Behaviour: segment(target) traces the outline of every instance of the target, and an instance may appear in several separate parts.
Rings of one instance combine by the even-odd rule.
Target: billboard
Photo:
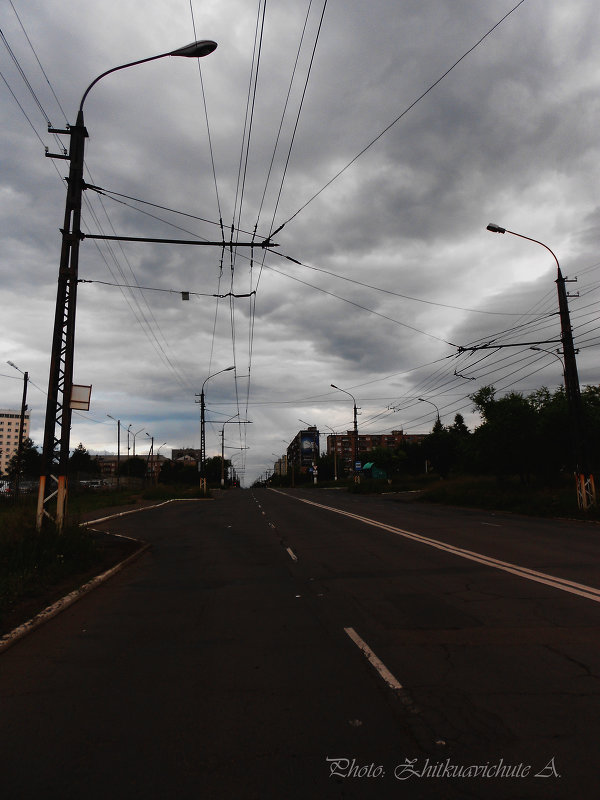
[[[302,431],[300,434],[300,462],[301,466],[311,466],[313,462],[318,459],[319,453],[319,436],[318,431]]]

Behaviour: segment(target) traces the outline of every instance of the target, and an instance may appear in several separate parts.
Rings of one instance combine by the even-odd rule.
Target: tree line
[[[527,394],[513,391],[499,397],[493,385],[483,387],[469,397],[482,421],[473,431],[469,430],[461,414],[456,414],[452,423],[446,426],[437,420],[430,434],[417,443],[404,442],[400,447],[392,448],[381,447],[358,453],[361,463],[372,462],[390,478],[434,472],[442,478],[458,475],[492,475],[502,480],[515,475],[525,484],[535,480],[550,485],[573,472],[575,452],[568,405],[564,387],[551,391],[546,386]],[[582,418],[589,471],[593,472],[600,453],[600,386],[587,386],[581,391]],[[332,480],[334,476],[334,456],[323,456],[318,463],[318,482]],[[312,482],[312,476],[295,474],[295,483]],[[338,462],[337,468],[339,479],[345,478],[344,465]],[[289,477],[276,480],[289,483]]]

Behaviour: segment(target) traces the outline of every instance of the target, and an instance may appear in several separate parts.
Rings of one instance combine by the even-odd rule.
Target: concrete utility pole
[[[117,478],[117,488],[120,489],[120,431],[121,425],[120,420],[116,419],[107,413],[107,416],[117,422],[117,466],[116,470]]]
[[[11,361],[7,361],[8,364],[23,374],[23,388],[22,401],[20,415],[20,425],[18,443],[16,466],[16,472],[14,486],[14,494],[15,502],[18,502],[20,491],[20,484],[23,454],[24,423],[25,419],[25,413],[27,409],[27,399],[28,383],[29,379],[27,371],[23,372]]]
[[[348,395],[352,398],[353,402],[354,428],[354,445],[353,449],[354,453],[354,462],[353,466],[354,476],[355,483],[360,483],[360,468],[358,462],[358,455],[359,451],[358,444],[357,411],[356,401],[353,395],[349,392],[333,384],[330,384],[332,388],[336,389]]]
[[[195,395],[200,397],[200,401],[201,411],[200,442],[200,463],[199,467],[200,477],[200,488],[205,496],[207,493],[207,484],[205,474],[206,446],[205,445],[205,397],[204,388],[207,382],[212,378],[224,372],[230,371],[235,369],[235,364],[229,367],[218,371],[209,375],[202,384],[201,393]]]
[[[571,428],[573,459],[577,488],[578,505],[581,509],[596,505],[596,499],[593,475],[589,474],[589,467],[584,429],[582,404],[576,359],[576,353],[573,340],[566,287],[567,279],[564,278],[556,255],[547,245],[540,241],[490,223],[487,227],[489,231],[502,234],[507,233],[538,244],[550,252],[557,266],[557,276],[556,280],[561,330],[561,339],[564,361],[564,378]]]
[[[224,468],[224,441],[225,425],[234,421],[238,415],[237,412],[234,416],[224,422],[222,426],[221,435],[222,442],[221,443],[221,487],[223,488],[225,483]],[[251,421],[238,421],[238,424],[252,424]],[[247,449],[246,447],[241,449]]]
[[[83,106],[88,93],[97,82],[111,73],[144,63],[171,56],[198,58],[211,54],[218,44],[207,40],[195,42],[182,48],[118,66],[104,72],[92,81],[82,96],[75,125],[62,130],[49,128],[50,133],[70,136],[69,155],[45,153],[49,157],[68,160],[70,164],[62,236],[62,244],[60,260],[44,433],[42,468],[40,479],[36,520],[37,529],[41,530],[44,518],[52,519],[58,530],[62,530],[66,518],[67,496],[67,477],[71,421],[76,303],[78,280],[79,245],[84,236],[81,230],[81,210],[83,190],[86,186],[84,180],[84,158],[85,140],[88,136],[84,121]],[[50,503],[55,497],[56,503],[54,515],[50,512]]]
[[[419,397],[417,401],[424,402],[428,403],[432,405],[433,405],[436,410],[437,416],[437,423],[440,423],[440,416],[439,409],[436,404],[431,401],[424,398]]]

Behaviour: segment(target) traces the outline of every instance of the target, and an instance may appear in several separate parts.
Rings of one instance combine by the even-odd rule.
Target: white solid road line
[[[347,634],[363,653],[367,659],[377,671],[391,689],[402,690],[403,686],[388,669],[385,665],[357,633],[353,628],[348,627],[343,629]]]
[[[289,555],[294,562],[298,561],[298,559],[297,557],[290,547],[287,547],[286,550]]]
[[[600,603],[600,589],[534,570],[451,545],[431,538],[368,518],[302,498],[296,497],[273,489],[271,490],[301,502],[351,518],[371,526],[379,528],[403,537],[472,561],[513,574],[519,577],[546,585]]]

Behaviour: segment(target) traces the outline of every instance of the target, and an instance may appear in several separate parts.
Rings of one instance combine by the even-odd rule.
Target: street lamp
[[[158,483],[158,479],[160,471],[160,460],[159,462],[160,454],[160,449],[168,444],[165,442],[159,446],[157,450],[156,454],[154,458],[153,471],[153,475],[155,487]]]
[[[117,423],[117,466],[116,470],[117,476],[117,488],[120,488],[120,431],[121,425],[120,420],[116,419],[109,414],[107,414],[107,418],[108,417]]]
[[[337,465],[337,442],[335,437],[334,439],[334,445],[333,449],[334,455],[334,480],[336,481],[338,480]],[[325,423],[325,427],[332,431],[333,436],[336,437],[337,435],[333,428]]]
[[[595,493],[593,476],[588,473],[587,453],[584,439],[582,405],[576,359],[576,352],[574,347],[566,287],[566,280],[562,274],[558,258],[549,246],[540,241],[504,228],[494,223],[487,224],[487,231],[502,234],[507,233],[537,244],[544,248],[552,255],[557,267],[557,275],[556,279],[561,330],[561,338],[564,360],[564,378],[573,442],[573,454],[577,488],[578,504],[580,508],[586,508],[595,504]]]
[[[221,431],[221,488],[224,488],[225,481],[224,478],[224,441],[225,425],[230,422],[232,422],[235,418],[239,416],[239,412],[230,418],[223,423]]]
[[[331,387],[340,391],[348,395],[352,398],[353,402],[354,428],[354,479],[356,483],[360,483],[360,474],[358,464],[358,438],[357,415],[357,410],[356,401],[353,395],[349,392],[333,384],[330,384]]]
[[[135,441],[138,434],[144,430],[143,428],[132,434],[133,440],[133,458],[137,457],[136,456],[136,446]]]
[[[239,411],[229,419],[224,422],[222,426],[221,435],[222,440],[221,447],[221,487],[223,488],[225,483],[224,470],[224,441],[225,425],[235,420],[239,415]],[[252,424],[252,422],[247,420],[241,421],[238,420],[238,424]],[[246,447],[242,447],[241,450],[250,449]]]
[[[11,361],[6,362],[23,375],[23,388],[22,401],[20,415],[20,422],[17,454],[16,467],[16,474],[14,484],[14,493],[15,501],[19,500],[21,471],[23,454],[23,441],[25,414],[27,407],[26,403],[27,399],[27,395],[29,376],[27,371],[23,372],[18,366]]]
[[[419,397],[417,401],[424,402],[428,403],[432,405],[433,405],[436,410],[437,414],[437,422],[440,423],[440,415],[439,410],[436,404],[431,401],[424,398]]]
[[[84,158],[85,140],[88,135],[84,122],[83,106],[88,93],[99,80],[116,71],[169,56],[200,58],[207,55],[217,47],[215,42],[206,40],[195,42],[178,49],[118,66],[104,72],[91,82],[82,96],[75,125],[63,130],[49,128],[49,132],[71,136],[69,155],[45,153],[49,157],[70,160],[59,271],[45,422],[42,468],[37,505],[36,526],[40,531],[45,516],[53,520],[58,530],[62,530],[66,517],[67,495],[67,477],[71,420],[76,302],[78,278],[79,244],[83,236],[81,229],[81,207],[84,184]],[[48,503],[56,495],[56,508],[54,517],[49,513]],[[58,485],[55,491],[50,484],[52,480]]]
[[[233,365],[209,375],[203,382],[200,395],[196,394],[196,396],[200,396],[201,414],[200,458],[200,487],[204,495],[208,494],[205,474],[205,466],[204,464],[206,455],[205,440],[205,398],[204,387],[209,380],[219,374],[236,369]]]
[[[146,436],[148,436],[151,440],[151,446],[148,455],[146,465],[146,476],[150,472],[152,475],[151,469],[152,471],[152,461],[154,453],[154,436],[146,432]]]
[[[549,354],[553,356],[559,360],[563,369],[563,378],[565,371],[565,364],[559,353],[559,350],[553,351],[543,348],[536,346],[531,346],[529,349],[533,351],[537,351],[542,352]]]

